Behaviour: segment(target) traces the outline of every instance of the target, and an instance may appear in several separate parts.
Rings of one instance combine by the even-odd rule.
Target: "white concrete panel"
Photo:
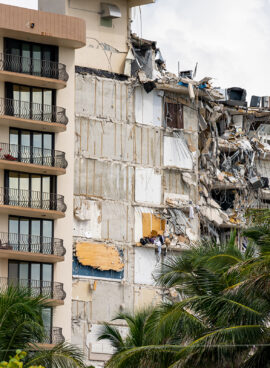
[[[89,347],[91,352],[93,353],[108,354],[112,354],[114,353],[114,349],[112,346],[109,341],[98,341],[98,336],[100,335],[102,327],[101,325],[93,324],[91,328],[91,332],[87,334],[87,344]]]
[[[85,199],[78,197],[74,197],[74,211],[73,232],[73,236],[79,236],[77,237],[100,239],[101,237],[101,204],[95,201]]]
[[[156,284],[155,283],[153,276],[154,271],[156,270],[159,265],[156,254],[154,249],[140,248],[136,248],[135,251],[135,280],[134,280],[136,284],[152,285]]]
[[[151,168],[136,168],[135,179],[135,201],[141,203],[146,203],[161,204],[161,186],[162,178],[161,174],[155,173],[155,170]]]
[[[161,126],[162,120],[162,105],[163,97],[161,96],[159,91],[154,90],[147,94],[142,87],[138,87],[135,91],[135,116],[136,122],[143,124],[153,125],[157,126]]]
[[[191,153],[189,150],[185,141],[182,137],[173,137],[165,136],[164,139],[164,166],[171,167],[177,167],[183,169],[188,169],[192,170],[193,168],[193,158]]]

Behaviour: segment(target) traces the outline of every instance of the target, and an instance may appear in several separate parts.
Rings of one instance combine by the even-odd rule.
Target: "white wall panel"
[[[171,167],[177,167],[183,169],[188,169],[192,170],[193,168],[193,158],[191,152],[190,152],[184,139],[179,137],[173,137],[165,136],[164,139],[164,166]]]
[[[153,278],[153,273],[157,268],[159,265],[157,258],[157,254],[156,254],[154,249],[140,248],[136,247],[138,248],[135,248],[135,283],[139,284],[150,285],[154,285],[155,283],[154,279]]]
[[[142,87],[137,87],[135,91],[135,118],[137,123],[159,126],[163,125],[162,124],[162,105],[163,101],[162,92],[154,90],[150,93],[146,93]]]
[[[161,174],[155,173],[155,170],[151,168],[136,168],[135,175],[135,201],[141,203],[146,203],[161,204],[161,178],[162,178]]]

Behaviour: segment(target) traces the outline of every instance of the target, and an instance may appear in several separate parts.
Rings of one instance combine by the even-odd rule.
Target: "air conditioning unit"
[[[121,12],[118,6],[113,4],[107,3],[101,3],[101,13],[100,11],[101,18],[109,20],[108,19],[122,18],[121,17]]]

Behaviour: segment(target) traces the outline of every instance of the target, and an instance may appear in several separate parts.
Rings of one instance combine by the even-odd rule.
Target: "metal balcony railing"
[[[50,123],[57,123],[67,125],[68,121],[65,108],[59,107],[52,105],[41,104],[6,98],[0,98],[0,115],[4,115],[11,116],[19,118],[31,120],[42,121]]]
[[[17,55],[10,54],[4,53],[0,53],[0,70],[26,74],[54,79],[61,80],[66,82],[69,77],[65,65],[57,62],[24,57]]]
[[[64,341],[65,343],[65,339],[62,333],[62,328],[57,327],[53,327],[52,330],[53,331],[46,331],[46,335],[41,343],[50,344],[54,344],[54,345],[63,343]]]
[[[61,168],[65,169],[68,164],[65,158],[65,153],[60,151],[53,150],[47,149],[43,149],[34,147],[17,145],[14,144],[0,143],[0,160],[14,161],[21,162],[29,164],[34,164],[44,166],[54,167]]]
[[[66,294],[63,288],[63,284],[58,282],[45,281],[41,280],[24,279],[12,278],[0,277],[0,292],[4,291],[10,286],[28,289],[30,296],[35,297],[40,295],[48,299],[59,300],[65,300]]]
[[[28,235],[22,234],[1,232],[0,235],[0,255],[2,250],[8,250],[24,252],[28,252],[40,254],[60,256],[65,256],[66,250],[63,245],[63,240],[49,237],[43,237],[32,235]]]
[[[27,208],[58,211],[65,212],[67,207],[64,201],[64,197],[61,195],[37,191],[21,190],[10,188],[0,188],[0,205],[6,205]]]

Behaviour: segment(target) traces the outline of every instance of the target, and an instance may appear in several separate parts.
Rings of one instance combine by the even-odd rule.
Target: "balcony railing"
[[[66,65],[56,62],[31,58],[24,57],[17,55],[10,54],[4,53],[0,53],[0,70],[8,71],[18,73],[20,73],[49,78],[61,80],[66,82],[69,77],[66,71]]]
[[[0,205],[18,206],[19,207],[37,209],[48,210],[52,210],[56,211],[65,212],[67,207],[64,201],[64,196],[50,193],[46,193],[38,191],[21,190],[10,188],[0,188]]]
[[[14,161],[44,166],[54,167],[61,168],[65,169],[68,164],[65,158],[65,153],[60,151],[53,150],[47,149],[43,149],[34,147],[17,145],[14,144],[0,143],[0,160]]]
[[[65,339],[62,333],[62,328],[57,327],[53,327],[51,331],[46,332],[46,336],[44,338],[42,342],[44,344],[54,344],[54,345],[63,343],[64,341],[65,343]]]
[[[22,234],[1,232],[0,235],[0,255],[2,250],[9,250],[23,252],[28,252],[40,254],[60,256],[65,256],[66,250],[63,245],[63,240],[49,237],[43,237],[32,235],[28,235]]]
[[[5,115],[24,119],[48,122],[49,123],[57,123],[67,125],[68,121],[65,108],[59,107],[52,105],[41,104],[6,98],[0,98],[0,115]]]
[[[29,295],[33,297],[42,296],[48,299],[59,300],[65,300],[66,294],[63,288],[63,284],[58,282],[45,281],[41,280],[22,279],[1,277],[0,280],[0,292],[4,292],[9,286],[17,287],[29,290]]]

